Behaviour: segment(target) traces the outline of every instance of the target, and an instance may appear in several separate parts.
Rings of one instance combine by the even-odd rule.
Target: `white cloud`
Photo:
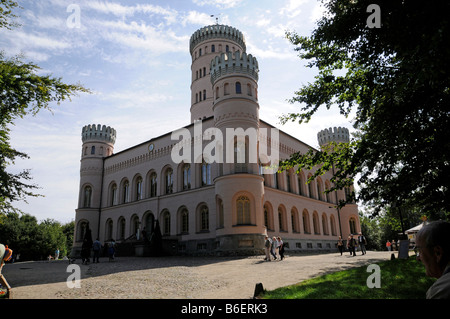
[[[300,7],[308,1],[306,0],[289,0],[286,6],[282,7],[279,12],[282,15],[286,15],[290,18],[292,18],[298,16],[302,11]]]
[[[205,13],[201,13],[197,11],[189,11],[187,15],[182,19],[182,23],[184,26],[189,23],[189,24],[204,25],[208,25],[212,24],[213,20],[213,19],[210,15]]]
[[[193,0],[194,3],[199,6],[214,6],[222,9],[233,8],[237,6],[243,2],[243,0]]]
[[[62,50],[71,47],[71,43],[68,41],[54,38],[44,33],[40,32],[28,33],[24,31],[15,31],[14,34],[15,39],[14,43],[17,47],[24,48],[38,48],[52,50]]]
[[[149,4],[130,6],[125,6],[118,3],[108,2],[90,1],[86,3],[89,8],[105,14],[112,14],[119,17],[127,17],[135,15],[137,13],[142,13],[150,15],[156,14],[162,16],[168,24],[176,23],[178,14],[176,10],[168,9],[162,7]]]

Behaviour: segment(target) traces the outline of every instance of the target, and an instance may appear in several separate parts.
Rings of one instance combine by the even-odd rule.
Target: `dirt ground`
[[[264,288],[270,290],[295,283],[327,273],[370,264],[390,259],[391,252],[376,252],[368,251],[366,255],[359,253],[353,258],[347,252],[342,256],[338,253],[298,255],[288,256],[282,261],[265,262],[262,256],[242,258],[212,257],[163,257],[157,258],[135,257],[119,257],[110,263],[107,258],[101,258],[100,263],[84,265],[78,260],[74,263],[80,267],[80,288],[70,288],[67,283],[68,278],[72,279],[73,273],[67,261],[35,262],[20,262],[5,265],[2,272],[12,288],[14,299],[108,299],[112,298],[155,299],[242,299],[253,298],[256,283],[262,283]]]

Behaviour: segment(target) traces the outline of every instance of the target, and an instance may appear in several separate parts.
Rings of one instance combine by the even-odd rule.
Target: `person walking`
[[[364,255],[366,254],[366,250],[365,246],[367,243],[365,236],[360,232],[359,231],[358,242],[363,256]]]
[[[55,255],[54,259],[57,260],[59,259],[59,256],[60,252],[58,248],[55,250]]]
[[[115,243],[113,239],[109,244],[108,251],[109,261],[114,261],[115,253]]]
[[[391,242],[388,240],[387,239],[386,246],[389,252],[390,250],[391,252]]]
[[[272,239],[272,246],[271,253],[274,258],[274,260],[277,260],[277,256],[276,256],[278,245],[276,237],[274,236]]]
[[[94,254],[93,259],[93,263],[99,263],[99,259],[100,253],[102,246],[101,241],[100,243],[99,238],[96,238],[96,239],[93,244],[93,250]]]
[[[284,248],[284,244],[281,238],[281,237],[278,236],[277,238],[278,244],[278,248],[279,252],[280,260],[283,260],[284,258],[284,253],[285,249]]]
[[[271,261],[270,253],[271,249],[272,243],[269,237],[266,234],[265,239],[265,252],[266,258],[263,260],[267,261]]]
[[[337,246],[342,257],[343,254],[344,246],[341,236],[339,236],[337,244]]]
[[[356,240],[354,239],[352,234],[351,234],[347,243],[347,246],[350,252],[350,256],[356,256],[355,248],[356,244]]]

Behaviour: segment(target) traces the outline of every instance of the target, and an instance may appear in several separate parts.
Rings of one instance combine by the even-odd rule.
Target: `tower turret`
[[[259,106],[257,98],[258,64],[257,59],[250,54],[248,55],[244,52],[236,51],[235,53],[229,52],[216,57],[211,61],[210,70],[210,78],[214,93],[214,103],[213,107],[215,127],[221,130],[224,137],[227,136],[227,129],[242,130],[245,135],[245,147],[238,141],[231,141],[227,139],[225,143],[237,143],[237,145],[232,145],[224,146],[224,158],[232,158],[230,154],[226,155],[233,149],[235,153],[237,148],[242,147],[241,152],[245,152],[245,164],[241,165],[236,163],[236,154],[233,154],[235,161],[232,163],[225,161],[224,170],[224,174],[242,172],[258,174],[257,155],[257,143],[259,128]]]
[[[320,147],[322,147],[327,144],[331,142],[342,143],[348,143],[350,139],[349,136],[349,131],[347,128],[341,127],[334,127],[334,130],[330,127],[329,129],[325,129],[320,131],[317,135],[318,140]]]
[[[116,138],[116,132],[113,128],[94,124],[95,125],[87,125],[82,128],[82,151],[80,165],[80,181],[78,205],[76,212],[75,224],[74,245],[75,254],[81,245],[87,225],[88,224],[94,238],[99,235],[97,233],[98,228],[99,216],[102,198],[103,162],[104,158],[113,154],[114,145]]]
[[[222,25],[212,25],[201,28],[192,34],[190,41],[190,51],[192,59],[191,69],[192,73],[191,88],[191,124],[195,120],[202,119],[213,115],[212,107],[213,105],[213,93],[210,80],[210,62],[216,56],[225,53],[238,51],[245,52],[246,48],[244,36],[240,31],[233,27]]]
[[[210,66],[210,78],[214,94],[213,99],[214,126],[221,131],[226,144],[222,146],[224,161],[221,174],[215,181],[215,193],[223,202],[223,212],[230,212],[224,215],[224,228],[217,231],[218,239],[223,250],[232,249],[249,242],[254,247],[263,247],[265,230],[262,202],[264,195],[264,179],[259,173],[258,161],[259,115],[259,106],[257,98],[258,66],[257,58],[238,50],[234,52],[223,53],[212,60]],[[226,236],[221,238],[221,234],[233,233],[235,242],[233,246]],[[245,191],[235,192],[243,187]]]

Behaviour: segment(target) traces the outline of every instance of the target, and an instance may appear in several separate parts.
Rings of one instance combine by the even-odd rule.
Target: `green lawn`
[[[284,287],[271,291],[266,291],[262,297],[266,299],[424,299],[427,289],[432,285],[435,280],[426,276],[424,266],[413,257],[411,257],[407,260],[397,259],[379,263],[380,269],[380,288],[367,288],[367,279],[373,272],[367,272],[367,266],[360,267],[333,273],[307,280],[295,285]]]

